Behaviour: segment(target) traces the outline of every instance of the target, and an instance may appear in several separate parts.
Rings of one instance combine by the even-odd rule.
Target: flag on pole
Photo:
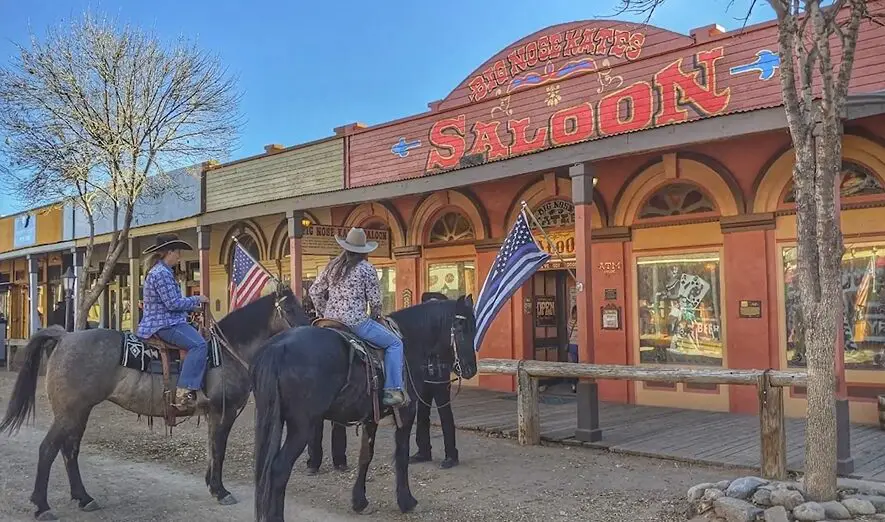
[[[548,261],[550,255],[539,248],[532,235],[525,212],[522,209],[516,222],[506,238],[483,285],[475,306],[475,314],[477,325],[475,341],[475,351],[479,350],[483,339],[491,323],[504,304],[523,283]]]
[[[260,295],[261,291],[270,278],[270,274],[237,242],[234,243],[234,250],[230,293],[231,303],[231,311],[235,310],[256,300]]]

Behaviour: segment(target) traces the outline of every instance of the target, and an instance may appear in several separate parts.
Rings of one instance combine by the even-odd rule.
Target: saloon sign
[[[304,229],[303,238],[303,253],[307,255],[325,255],[334,256],[339,254],[342,250],[336,241],[335,237],[346,237],[350,227],[331,226],[316,224]],[[378,249],[371,253],[369,257],[391,257],[389,234],[388,230],[365,229],[368,241],[376,241],[379,245]]]
[[[715,116],[727,110],[731,94],[730,88],[720,86],[716,66],[724,56],[724,47],[717,47],[695,53],[692,60],[678,59],[657,70],[646,79],[602,93],[596,90],[580,89],[580,102],[559,109],[559,103],[569,82],[550,83],[547,90],[537,89],[519,94],[524,97],[537,91],[541,102],[547,100],[544,118],[521,116],[511,106],[508,96],[503,99],[509,109],[490,112],[488,118],[469,118],[463,113],[433,122],[429,132],[430,148],[425,167],[425,172],[434,173],[464,166],[462,162],[474,164],[528,154],[550,148],[564,146],[606,136],[642,130],[648,128],[684,122],[697,117]],[[599,74],[598,66],[594,63],[592,72]],[[474,98],[481,91],[474,90]]]

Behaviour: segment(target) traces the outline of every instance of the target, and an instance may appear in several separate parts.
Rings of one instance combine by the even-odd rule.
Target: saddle
[[[373,397],[373,406],[374,420],[376,425],[381,418],[380,397],[383,387],[385,371],[384,362],[384,349],[373,344],[356,335],[348,326],[335,319],[317,318],[312,321],[312,326],[333,330],[343,338],[350,348],[349,366],[345,388],[350,384],[350,378],[354,360],[357,356],[363,362],[366,368],[368,385],[367,393]],[[382,317],[379,323],[399,338],[403,337],[397,324],[388,317]],[[395,408],[394,413],[397,418],[397,425],[401,424],[398,413],[399,408]],[[400,408],[408,404],[409,398],[405,393],[406,400]]]
[[[162,367],[163,383],[164,411],[164,421],[166,426],[170,428],[176,426],[176,417],[182,412],[173,406],[175,390],[170,386],[171,362],[179,361],[183,361],[188,351],[174,345],[167,343],[156,336],[152,336],[144,341],[146,345],[157,350],[159,354]]]

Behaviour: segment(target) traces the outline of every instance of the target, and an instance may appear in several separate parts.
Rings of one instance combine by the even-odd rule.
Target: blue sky
[[[0,0],[0,65],[6,65],[15,51],[14,43],[27,43],[30,30],[41,36],[46,27],[89,10],[153,30],[162,38],[186,35],[221,58],[238,78],[244,97],[240,108],[247,121],[232,159],[259,153],[269,143],[295,144],[331,135],[334,127],[358,121],[371,125],[425,111],[428,102],[443,98],[487,58],[522,37],[552,24],[612,15],[617,0],[502,0],[447,0],[443,2],[418,1],[406,4],[389,1],[301,1],[267,0],[253,4],[238,0],[153,0],[145,3],[128,0],[82,0],[17,2],[13,0]],[[738,0],[727,12],[728,0],[668,0],[650,21],[654,25],[686,34],[693,28],[717,22],[728,29],[739,28],[749,0]],[[23,210],[0,186],[0,215]],[[750,23],[774,18],[766,2],[758,2]]]

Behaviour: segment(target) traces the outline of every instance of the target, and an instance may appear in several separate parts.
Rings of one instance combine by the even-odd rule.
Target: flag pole
[[[567,263],[563,256],[540,223],[530,209],[525,201],[521,201],[522,211],[531,217],[534,224],[539,228],[548,244],[552,249],[555,254],[563,264],[571,277],[577,282],[577,278],[575,272],[570,268],[567,267]]]

